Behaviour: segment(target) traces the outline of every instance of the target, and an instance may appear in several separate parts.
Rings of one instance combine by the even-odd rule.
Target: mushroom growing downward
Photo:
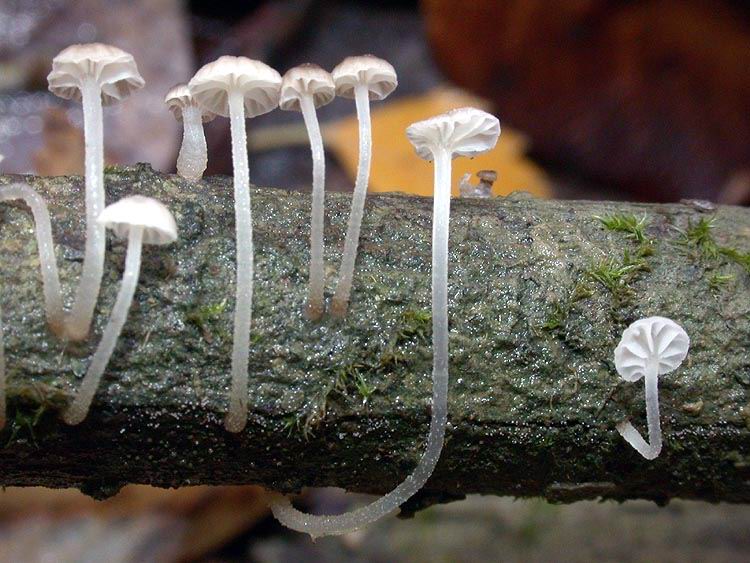
[[[123,199],[107,207],[97,219],[103,227],[112,229],[116,236],[127,239],[127,248],[123,278],[110,317],[83,381],[72,403],[63,413],[63,419],[67,424],[74,425],[83,421],[88,412],[102,376],[111,356],[128,315],[140,274],[142,244],[164,245],[174,242],[177,238],[177,229],[174,218],[168,209],[157,200],[142,196],[132,196]]]
[[[372,152],[372,140],[369,104],[371,100],[379,101],[385,99],[397,86],[397,76],[393,66],[384,60],[370,55],[348,57],[333,69],[332,73],[336,88],[336,95],[346,98],[354,98],[359,122],[359,159],[356,179],[352,197],[352,202],[337,286],[332,300],[331,311],[334,316],[341,317],[345,316],[349,305],[361,226],[369,178]]]
[[[304,64],[287,71],[283,78],[279,105],[282,110],[301,111],[310,140],[313,164],[312,204],[310,237],[311,241],[308,302],[307,314],[310,319],[317,319],[322,315],[324,307],[324,240],[323,236],[324,224],[325,160],[323,141],[315,109],[331,102],[335,95],[335,86],[331,74],[316,65]]]
[[[202,67],[189,82],[190,93],[203,109],[230,118],[234,183],[237,273],[232,362],[232,384],[229,409],[225,422],[226,429],[232,432],[239,432],[245,427],[247,418],[247,389],[250,333],[252,315],[253,265],[254,256],[245,117],[254,117],[271,111],[278,106],[281,78],[278,72],[261,62],[242,57],[222,56],[217,60]]]
[[[200,108],[192,97],[186,84],[180,84],[173,87],[165,96],[165,103],[172,112],[175,118],[183,124],[183,138],[177,161],[177,171],[179,175],[188,180],[199,182],[207,166],[207,149],[203,123],[209,122],[215,118],[215,114],[209,111],[204,111]]]
[[[293,507],[287,497],[276,495],[272,503],[273,513],[281,523],[295,530],[308,533],[314,538],[319,536],[347,533],[374,521],[394,510],[418,491],[432,474],[442,450],[447,419],[447,397],[449,376],[447,277],[448,271],[448,238],[451,190],[451,160],[457,156],[474,156],[492,149],[496,144],[500,131],[499,120],[488,113],[472,108],[463,108],[413,124],[407,130],[407,136],[421,158],[434,161],[434,209],[432,239],[432,315],[433,337],[433,376],[432,413],[427,446],[415,470],[394,490],[370,504],[352,512],[335,516],[321,516],[304,514]]]
[[[87,337],[99,292],[103,270],[105,247],[105,228],[96,222],[105,205],[105,196],[103,182],[104,159],[102,106],[120,102],[145,84],[131,55],[113,46],[97,43],[70,46],[63,50],[53,59],[52,70],[48,76],[49,90],[62,98],[82,101],[83,109],[85,146],[86,222],[85,253],[81,277],[72,310],[66,324],[66,334],[72,340],[81,340]]]
[[[623,438],[646,459],[653,460],[660,454],[662,447],[658,395],[658,376],[675,370],[682,362],[688,353],[690,342],[689,337],[682,327],[670,319],[658,316],[637,320],[624,331],[621,341],[615,350],[615,366],[618,373],[625,381],[634,382],[643,377],[645,381],[645,393],[649,442],[648,444],[628,420],[619,423],[616,428]]]

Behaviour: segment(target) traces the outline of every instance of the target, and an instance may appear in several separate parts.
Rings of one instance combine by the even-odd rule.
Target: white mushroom
[[[449,373],[447,295],[448,235],[451,189],[451,161],[456,156],[474,156],[494,148],[500,132],[499,120],[488,113],[472,108],[464,108],[412,124],[407,130],[407,135],[421,158],[435,161],[432,278],[433,376],[432,414],[427,446],[414,472],[392,491],[369,505],[345,514],[333,516],[308,515],[294,508],[286,496],[275,495],[272,502],[273,513],[282,524],[297,531],[308,533],[313,537],[346,533],[371,523],[394,510],[418,491],[432,474],[442,450],[447,419],[447,400]]]
[[[384,100],[397,86],[397,76],[393,66],[384,60],[370,55],[348,57],[335,67],[332,73],[338,96],[355,99],[359,126],[359,159],[357,172],[339,276],[338,284],[332,299],[331,312],[334,316],[341,317],[345,316],[349,305],[360,232],[369,178],[372,152],[372,136],[369,104],[371,100]]]
[[[213,112],[202,110],[192,97],[186,84],[180,84],[173,87],[165,96],[165,103],[172,112],[176,119],[183,124],[183,138],[177,161],[177,173],[187,180],[200,181],[207,166],[207,149],[203,123],[209,122],[217,116]]]
[[[103,178],[104,160],[102,106],[119,102],[144,85],[133,57],[120,49],[109,45],[95,43],[69,46],[53,59],[52,70],[48,76],[49,90],[62,98],[82,101],[84,118],[86,205],[86,232],[85,253],[81,276],[74,304],[67,325],[67,336],[73,340],[84,340],[88,334],[101,283],[105,250],[105,230],[95,222],[105,205]]]
[[[645,382],[645,394],[649,442],[648,444],[628,420],[617,424],[617,429],[623,438],[646,459],[653,460],[660,454],[662,447],[658,395],[658,376],[675,370],[682,362],[688,353],[690,342],[688,335],[680,325],[670,319],[658,316],[641,319],[631,324],[623,333],[621,341],[615,350],[615,366],[618,373],[625,381],[634,382],[643,377]]]
[[[301,111],[310,140],[313,164],[312,204],[310,237],[311,243],[307,314],[310,319],[317,319],[322,315],[324,308],[324,203],[325,181],[325,159],[323,141],[317,116],[316,109],[331,102],[335,95],[335,86],[331,74],[316,65],[304,64],[288,70],[283,78],[279,105],[282,110]]]
[[[127,248],[124,271],[121,285],[109,319],[86,374],[72,403],[63,413],[63,419],[67,424],[74,425],[84,420],[88,412],[102,376],[112,354],[127,317],[139,279],[142,244],[161,245],[173,243],[177,238],[177,229],[174,218],[168,209],[157,200],[142,196],[132,196],[123,199],[107,207],[97,219],[103,227],[112,229],[116,236],[127,240]]]
[[[203,109],[230,118],[234,180],[237,273],[232,362],[232,384],[229,409],[225,422],[226,429],[232,432],[239,432],[245,427],[247,419],[247,388],[250,332],[252,313],[253,271],[253,238],[245,117],[254,117],[271,111],[278,106],[281,77],[275,70],[261,62],[242,57],[222,56],[217,60],[202,67],[189,82],[190,93]]]

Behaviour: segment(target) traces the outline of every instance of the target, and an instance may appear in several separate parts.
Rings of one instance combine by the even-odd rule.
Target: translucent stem
[[[188,106],[182,109],[183,129],[183,138],[177,161],[177,171],[180,176],[191,181],[200,181],[207,166],[207,149],[201,111],[198,107]]]
[[[277,494],[273,496],[271,507],[276,518],[284,525],[294,530],[307,533],[314,539],[321,536],[348,533],[373,522],[393,511],[421,488],[433,472],[442,450],[447,419],[448,367],[449,352],[448,345],[447,279],[448,265],[448,233],[450,206],[451,168],[451,154],[443,148],[435,154],[435,180],[432,273],[433,371],[433,405],[427,447],[414,471],[394,490],[370,504],[348,513],[332,516],[306,514],[294,508],[288,498]]]
[[[105,227],[98,224],[96,220],[105,207],[105,197],[103,183],[104,158],[103,153],[103,123],[100,87],[94,78],[89,78],[83,82],[81,89],[84,120],[85,152],[85,178],[86,230],[85,252],[81,275],[73,307],[68,322],[68,337],[72,340],[82,340],[87,337],[98,297],[102,278],[105,250]]]
[[[307,313],[308,318],[317,319],[323,314],[324,308],[324,215],[325,180],[325,161],[323,141],[314,104],[311,96],[302,96],[301,101],[301,109],[310,140],[313,165],[312,203],[310,240],[311,244],[310,251],[309,286]]]
[[[225,428],[231,432],[239,432],[244,429],[247,419],[247,399],[249,342],[252,313],[253,271],[253,242],[251,204],[249,189],[249,170],[246,140],[244,101],[241,92],[229,92],[229,103],[233,161],[236,234],[236,253],[237,271],[232,363],[232,375],[229,410],[225,419]]]
[[[659,456],[662,448],[662,441],[658,397],[658,361],[650,361],[646,368],[644,379],[645,387],[645,394],[649,442],[648,444],[630,422],[624,421],[618,424],[616,428],[623,438],[646,459],[652,460]]]
[[[138,227],[132,227],[129,234],[124,273],[119,291],[113,308],[110,317],[83,381],[72,403],[63,414],[63,420],[70,425],[76,425],[83,421],[87,415],[103,374],[107,366],[127,317],[138,281],[140,269],[143,229]]]
[[[60,282],[55,256],[48,208],[43,198],[27,184],[16,183],[0,187],[0,202],[12,200],[22,200],[28,205],[32,212],[35,224],[36,236],[40,260],[40,268],[42,279],[45,308],[48,324],[55,335],[62,337],[66,334]]]
[[[345,316],[348,308],[351,292],[361,226],[369,179],[372,150],[371,125],[369,102],[369,93],[365,85],[358,85],[355,89],[355,98],[359,127],[359,160],[357,174],[352,199],[352,204],[348,224],[339,276],[338,284],[332,300],[331,311],[332,315],[339,317]]]

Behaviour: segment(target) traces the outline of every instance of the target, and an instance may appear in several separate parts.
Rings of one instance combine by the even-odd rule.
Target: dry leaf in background
[[[73,489],[52,490],[40,487],[24,488],[9,488],[0,494],[0,561],[42,561],[45,556],[53,556],[54,562],[79,561],[84,554],[90,561],[141,561],[144,553],[159,561],[194,561],[211,553],[252,527],[268,513],[266,496],[261,488],[250,486],[196,486],[170,490],[132,484],[107,501],[96,501]]]
[[[49,108],[43,116],[42,148],[35,152],[33,156],[34,167],[38,174],[47,176],[68,175],[83,175],[85,153],[83,131],[72,124],[68,118],[65,110],[61,108]]]
[[[372,114],[373,146],[373,157],[369,189],[373,191],[401,191],[421,195],[431,196],[433,192],[433,170],[431,165],[417,158],[411,145],[406,138],[405,129],[413,122],[436,115],[457,107],[473,106],[487,109],[487,103],[458,90],[438,89],[421,96],[405,98],[373,105]],[[515,191],[525,191],[540,197],[550,197],[550,186],[543,172],[532,162],[524,157],[528,143],[524,136],[504,126],[496,149],[472,159],[456,159],[453,165],[453,195],[459,195],[458,187],[460,178],[466,173],[474,173],[483,169],[498,170],[498,178],[493,187],[493,195],[506,195]],[[358,125],[356,116],[324,126],[325,141],[351,177],[355,178],[358,159]]]

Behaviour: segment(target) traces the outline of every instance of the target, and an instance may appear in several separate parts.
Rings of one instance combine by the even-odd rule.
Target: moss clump
[[[220,302],[204,306],[192,311],[188,312],[186,316],[186,320],[197,327],[201,332],[204,338],[209,344],[213,342],[214,337],[210,327],[213,321],[221,317],[226,309],[227,303],[226,297]]]
[[[638,276],[641,272],[650,271],[650,267],[640,250],[634,254],[625,251],[622,260],[612,258],[603,260],[591,266],[586,272],[589,278],[605,287],[617,300],[624,301],[632,297],[632,289],[630,285]],[[643,248],[648,248],[652,252],[650,244]]]
[[[639,244],[643,244],[647,242],[645,231],[650,222],[646,214],[639,218],[632,214],[613,214],[605,216],[596,216],[595,218],[599,220],[606,229],[613,231],[626,233],[627,238],[631,239]]]

